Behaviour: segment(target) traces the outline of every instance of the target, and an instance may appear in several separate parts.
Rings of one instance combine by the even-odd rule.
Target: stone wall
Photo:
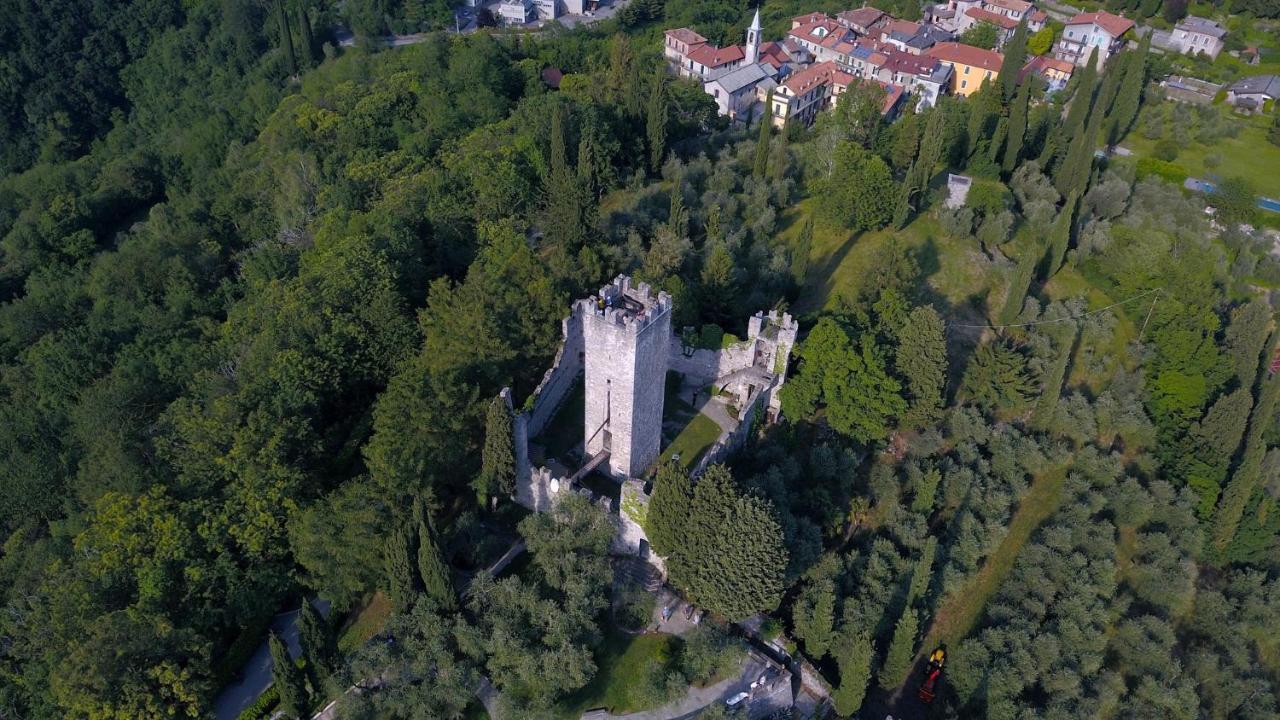
[[[770,388],[762,388],[755,391],[739,415],[739,424],[733,432],[722,432],[719,438],[703,455],[692,471],[693,476],[700,475],[709,465],[721,462],[747,442],[755,425],[756,418],[767,409],[772,393]]]
[[[532,406],[528,410],[528,435],[533,438],[540,434],[553,417],[583,371],[583,337],[581,316],[572,314],[562,320],[562,343],[553,363],[532,395]]]
[[[740,341],[720,350],[686,347],[680,338],[672,337],[668,363],[670,369],[680,374],[710,382],[732,372],[749,367],[753,364],[758,343],[755,339]]]

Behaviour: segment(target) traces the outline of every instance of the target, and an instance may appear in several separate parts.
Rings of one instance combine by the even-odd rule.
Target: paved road
[[[264,640],[242,671],[240,681],[224,688],[215,701],[214,712],[216,720],[236,720],[241,712],[252,704],[272,683],[272,664],[268,642]],[[272,621],[270,628],[285,641],[292,656],[296,658],[301,654],[298,638],[298,630],[295,622],[301,611],[278,614]],[[325,616],[329,613],[330,603],[321,600],[317,606]]]

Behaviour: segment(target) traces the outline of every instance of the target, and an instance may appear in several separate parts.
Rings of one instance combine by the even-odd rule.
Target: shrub
[[[710,349],[717,350],[721,349],[724,332],[722,328],[715,324],[703,324],[699,337],[698,347],[706,349]]]
[[[1156,143],[1153,152],[1155,158],[1163,161],[1170,162],[1176,159],[1179,151],[1179,146],[1178,142],[1170,138],[1164,138]]]
[[[1173,184],[1181,185],[1189,176],[1189,172],[1182,166],[1150,157],[1144,157],[1139,159],[1136,165],[1136,176],[1139,181],[1149,176],[1154,176]]]
[[[263,720],[270,717],[279,701],[278,693],[275,686],[271,685],[248,707],[239,714],[238,720]]]

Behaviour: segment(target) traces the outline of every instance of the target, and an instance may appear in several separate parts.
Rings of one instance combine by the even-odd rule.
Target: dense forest
[[[366,34],[432,28],[442,10],[431,3],[350,3],[345,16],[304,2],[8,2],[0,38],[0,475],[0,716],[38,719],[203,717],[280,611],[301,606],[305,663],[278,662],[273,698],[294,717],[377,675],[377,689],[344,699],[344,717],[462,717],[482,676],[521,717],[540,717],[595,677],[610,606],[607,517],[583,501],[524,519],[505,497],[498,390],[508,385],[522,404],[554,354],[568,301],[624,270],[673,294],[680,326],[716,325],[735,333],[752,311],[800,306],[804,333],[782,401],[785,417],[738,456],[694,480],[674,464],[659,469],[647,528],[676,588],[712,612],[714,620],[638,683],[653,705],[723,670],[728,623],[768,611],[831,682],[836,712],[846,716],[900,688],[918,654],[946,641],[954,658],[938,717],[1269,717],[1280,711],[1280,430],[1280,383],[1268,369],[1277,336],[1265,278],[1276,275],[1246,184],[1208,220],[1201,201],[1162,179],[1158,163],[1094,157],[1136,123],[1151,71],[1145,46],[1077,75],[1056,95],[1011,70],[976,94],[884,123],[877,89],[855,89],[811,129],[727,128],[700,87],[665,74],[655,38],[666,25],[694,25],[710,38],[738,38],[750,15],[742,2],[635,3],[615,21],[572,33],[436,35],[396,50],[336,49],[329,30],[341,21]],[[876,249],[866,279],[812,304],[820,244],[833,236]],[[482,562],[490,527],[508,527],[528,544],[531,564],[509,577],[479,576],[459,599],[449,567]],[[331,625],[378,590],[394,602],[384,642],[337,649]],[[964,207],[944,208],[946,170],[976,178]],[[959,293],[937,281],[952,270],[974,281]],[[316,595],[334,603],[327,621],[304,604]],[[541,80],[547,66],[566,73],[554,91]],[[767,19],[780,24],[792,5],[780,2]]]

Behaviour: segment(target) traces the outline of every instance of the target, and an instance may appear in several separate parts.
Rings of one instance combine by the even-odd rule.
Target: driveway
[[[265,638],[241,673],[241,680],[224,688],[215,701],[214,714],[216,720],[236,720],[242,711],[250,706],[272,683],[272,661],[270,655],[268,642]],[[292,657],[296,658],[301,654],[296,621],[301,611],[292,611],[275,616],[269,628],[284,640]],[[323,615],[328,615],[330,602],[321,600],[316,605]]]

